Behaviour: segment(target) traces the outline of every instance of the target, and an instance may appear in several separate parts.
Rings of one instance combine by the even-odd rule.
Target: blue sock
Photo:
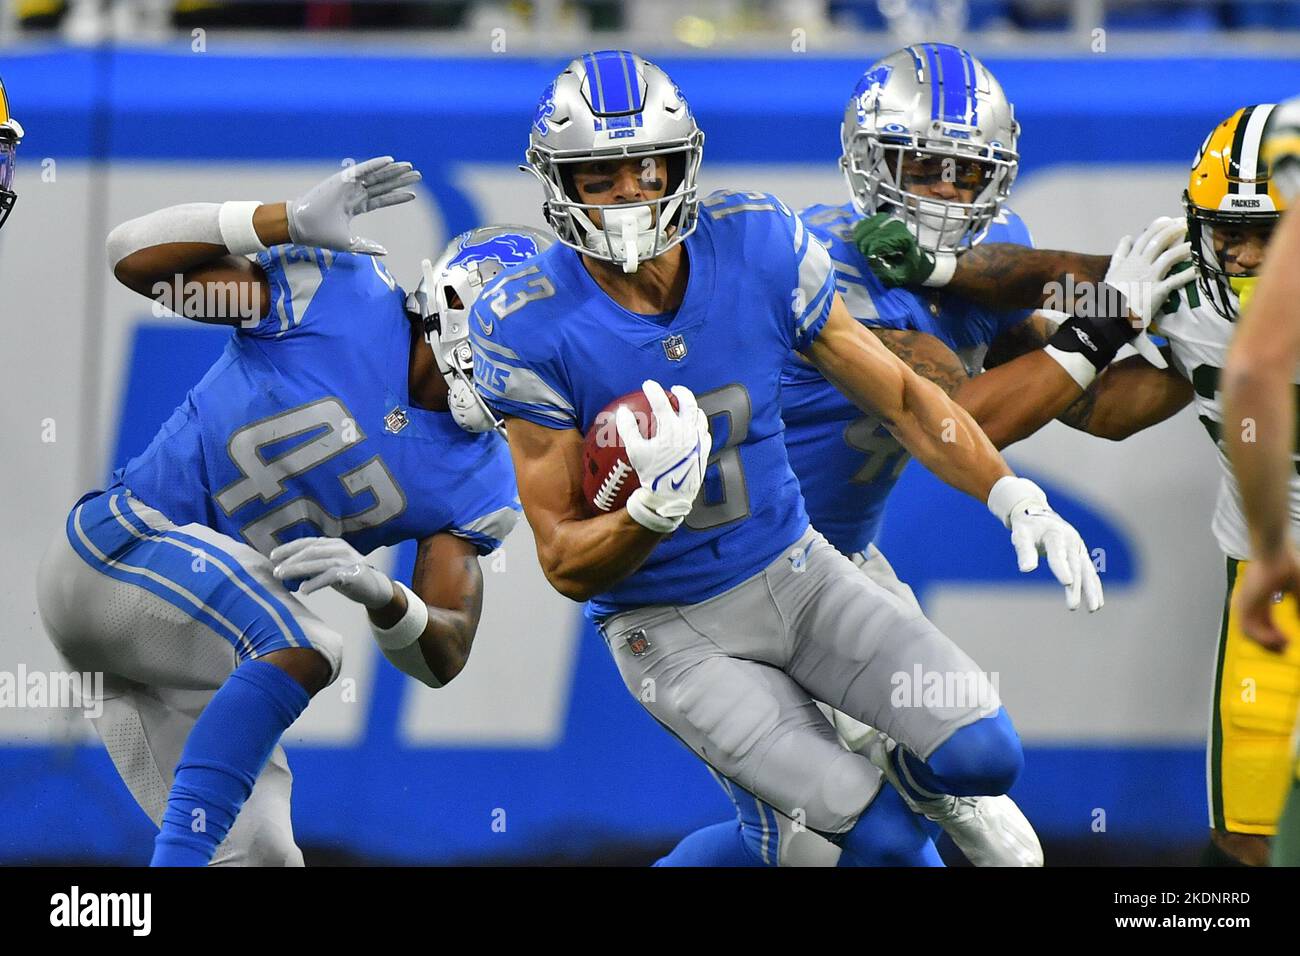
[[[188,737],[179,761],[150,866],[205,866],[227,834],[280,737],[306,707],[310,699],[308,692],[284,671],[270,663],[250,659],[236,669],[204,708]]]
[[[735,821],[728,821],[699,829],[686,837],[667,855],[654,863],[655,867],[754,867],[763,865],[750,852],[744,839],[741,825]]]
[[[943,862],[928,834],[924,819],[912,813],[896,790],[886,784],[841,842],[842,851],[838,866],[845,867],[913,866],[920,867],[940,867]]]
[[[963,796],[1004,794],[1008,791],[1023,768],[1024,758],[1020,740],[1004,707],[994,715],[983,718],[956,731],[924,761],[898,747],[890,754],[903,784],[914,797],[925,797],[914,788],[918,787],[930,792]]]

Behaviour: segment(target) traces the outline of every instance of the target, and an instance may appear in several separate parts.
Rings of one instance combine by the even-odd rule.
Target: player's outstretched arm
[[[1295,440],[1294,374],[1300,362],[1300,275],[1295,264],[1300,261],[1300,218],[1291,210],[1276,231],[1251,305],[1240,319],[1224,370],[1224,435],[1240,489],[1250,535],[1252,560],[1234,599],[1246,634],[1267,648],[1281,651],[1288,641],[1272,619],[1272,596],[1277,592],[1300,594],[1300,569],[1290,532],[1289,484],[1295,473],[1292,458]]]
[[[1063,251],[1036,249],[1010,243],[983,243],[957,256],[922,249],[906,224],[884,212],[859,221],[854,228],[854,241],[879,279],[889,287],[943,287],[983,306],[1004,310],[1043,307],[1054,288],[1101,282],[1108,270],[1111,257]]]
[[[507,417],[507,433],[523,510],[534,534],[539,560],[548,582],[563,596],[582,602],[609,589],[639,568],[664,536],[635,521],[626,508],[590,518],[583,504],[581,470],[584,439],[576,429],[555,430],[517,417]]]
[[[391,157],[381,157],[338,171],[293,201],[265,205],[254,202],[192,203],[169,207],[121,224],[111,232],[106,243],[114,276],[129,288],[195,320],[219,324],[256,323],[270,308],[270,292],[262,269],[245,257],[285,243],[379,255],[386,254],[382,246],[352,234],[351,223],[355,215],[415,199],[408,187],[421,177],[408,163],[395,163]],[[256,303],[256,315],[246,314],[247,304]]]
[[[1010,530],[1021,571],[1037,568],[1039,554],[1046,555],[1052,571],[1067,592],[1067,605],[1073,610],[1083,601],[1091,611],[1102,607],[1101,583],[1079,534],[1049,508],[1045,494],[1031,482],[1017,477],[968,413],[938,386],[918,374],[850,316],[840,297],[836,295],[826,324],[805,354],[821,372],[863,410],[879,416],[907,450],[944,482],[984,502]]]
[[[1057,250],[1033,249],[1012,244],[980,244],[958,257],[952,279],[946,286],[949,290],[970,300],[996,309],[1038,308],[1049,304],[1055,290],[1098,283],[1105,277],[1112,257]]]
[[[960,360],[945,343],[930,334],[913,330],[871,329],[885,346],[921,376],[938,385],[969,413],[995,446],[1000,449],[1033,433],[1072,406],[1081,396],[1076,380],[1040,347],[979,375],[969,376]]]
[[[297,593],[305,595],[329,586],[367,608],[376,640],[386,657],[401,670],[431,687],[440,687],[456,677],[466,665],[481,614],[483,581],[474,544],[451,533],[437,533],[420,541],[410,589],[375,568],[345,540],[325,537],[301,538],[278,547],[269,554],[277,579],[304,581]]]
[[[941,388],[917,373],[853,318],[837,293],[826,325],[805,354],[833,384],[865,411],[879,415],[910,453],[949,485],[984,501],[996,480],[1012,472],[972,417]]]

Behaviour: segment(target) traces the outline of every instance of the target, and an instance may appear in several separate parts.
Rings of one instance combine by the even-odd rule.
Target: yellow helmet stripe
[[[0,82],[0,125],[9,122],[11,118],[10,110],[7,96],[2,79]]]

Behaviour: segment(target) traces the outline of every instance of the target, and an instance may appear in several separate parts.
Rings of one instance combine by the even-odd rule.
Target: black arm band
[[[1129,319],[1126,298],[1117,290],[1103,283],[1097,286],[1097,294],[1090,303],[1088,297],[1083,298],[1074,316],[1063,323],[1048,340],[1048,344],[1061,351],[1082,354],[1098,372],[1108,366],[1123,345],[1134,339],[1139,331]]]

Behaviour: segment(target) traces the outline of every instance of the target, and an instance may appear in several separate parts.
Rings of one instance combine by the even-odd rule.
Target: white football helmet
[[[545,214],[561,243],[600,260],[622,264],[625,272],[635,272],[640,261],[655,257],[685,239],[695,228],[698,214],[697,179],[704,137],[679,89],[661,69],[632,52],[598,51],[575,58],[543,93],[533,121],[524,169],[536,175],[546,189]],[[575,165],[597,159],[653,156],[665,157],[668,169],[666,194],[660,199],[611,206],[578,202],[571,174]],[[602,224],[597,226],[591,214],[597,210]]]
[[[529,226],[499,225],[475,228],[452,239],[436,263],[424,259],[420,284],[407,297],[406,310],[421,319],[424,333],[433,350],[437,365],[448,386],[448,403],[455,422],[467,431],[477,433],[494,429],[504,436],[504,425],[473,387],[473,355],[469,338],[469,312],[485,287],[504,269],[539,254],[553,244],[553,237],[544,231]]]
[[[959,47],[939,42],[907,46],[872,65],[861,77],[846,108],[841,129],[842,151],[841,164],[857,211],[866,216],[885,211],[909,224],[921,247],[934,251],[953,251],[981,240],[1008,196],[1018,168],[1017,142],[1020,128],[1011,105],[997,80],[980,61]],[[903,170],[906,160],[940,157],[942,174],[953,173],[956,184],[975,190],[972,202],[964,203],[908,192]]]

